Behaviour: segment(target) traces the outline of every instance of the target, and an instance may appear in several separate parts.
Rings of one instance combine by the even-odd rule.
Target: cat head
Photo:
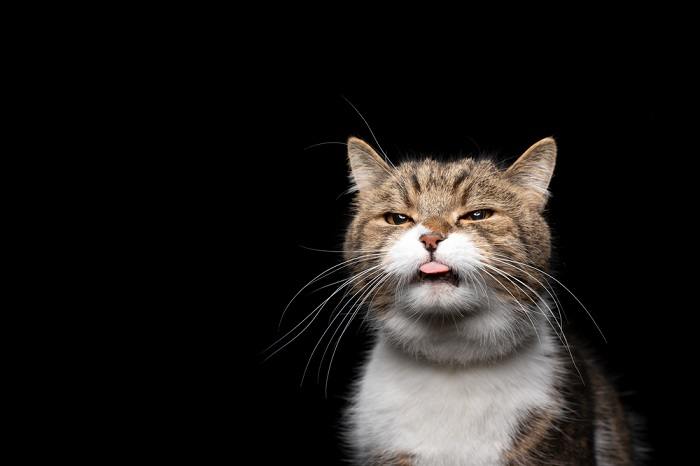
[[[443,163],[431,158],[404,162],[395,167],[361,139],[349,138],[348,157],[354,195],[354,216],[346,235],[344,249],[346,260],[352,260],[355,290],[369,302],[369,319],[384,336],[414,355],[441,362],[465,363],[502,357],[533,339],[546,314],[540,304],[544,287],[541,272],[547,270],[551,249],[549,228],[543,216],[557,152],[555,141],[548,137],[528,148],[509,168],[501,169],[493,161],[468,158]]]

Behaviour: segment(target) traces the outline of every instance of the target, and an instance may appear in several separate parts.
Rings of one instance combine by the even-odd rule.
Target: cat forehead
[[[447,162],[440,161],[430,158],[401,163],[397,170],[403,182],[419,183],[415,188],[427,189],[446,186],[454,188],[459,186],[463,182],[478,177],[493,177],[500,172],[492,162],[487,160],[477,160],[469,158]]]
[[[449,162],[443,162],[428,158],[401,163],[396,169],[395,176],[388,178],[376,192],[368,204],[390,208],[412,207],[427,214],[437,214],[457,207],[467,203],[477,203],[481,200],[501,199],[506,202],[513,202],[513,195],[508,183],[504,181],[502,173],[493,162],[486,160],[463,159]]]

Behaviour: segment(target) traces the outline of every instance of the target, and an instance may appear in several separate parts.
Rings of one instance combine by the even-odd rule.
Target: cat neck
[[[464,367],[496,364],[514,358],[525,352],[550,348],[558,349],[551,325],[557,325],[535,309],[527,313],[527,318],[523,324],[523,310],[503,301],[491,300],[489,306],[464,315],[456,316],[435,315],[418,318],[405,310],[393,309],[386,313],[379,332],[380,341],[411,358],[429,364],[434,364],[450,367]],[[519,319],[519,325],[512,324]]]
[[[561,346],[549,327],[536,324],[538,329],[538,335],[517,341],[506,351],[497,354],[478,348],[463,348],[454,351],[454,357],[445,357],[445,346],[440,349],[420,347],[416,345],[408,345],[393,338],[384,332],[378,334],[375,344],[375,351],[387,359],[403,365],[428,368],[434,370],[451,372],[488,370],[502,366],[509,366],[531,360],[545,358],[558,358],[561,354]]]

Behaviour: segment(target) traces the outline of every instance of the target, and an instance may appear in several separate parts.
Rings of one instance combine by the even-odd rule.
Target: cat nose
[[[423,235],[419,237],[419,240],[424,243],[425,248],[431,251],[437,249],[438,243],[444,239],[443,235],[438,233],[428,233]]]

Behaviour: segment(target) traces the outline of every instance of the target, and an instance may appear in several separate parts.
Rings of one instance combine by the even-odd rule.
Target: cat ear
[[[379,185],[385,177],[391,174],[391,169],[377,152],[372,147],[362,140],[354,137],[350,137],[347,144],[348,150],[348,157],[351,174],[351,178],[354,184],[352,191],[358,191],[363,192]]]
[[[506,170],[506,174],[513,183],[530,191],[532,199],[540,209],[544,208],[548,195],[547,189],[554,171],[557,149],[556,143],[553,138],[549,137],[541,140],[534,144],[529,148]]]

